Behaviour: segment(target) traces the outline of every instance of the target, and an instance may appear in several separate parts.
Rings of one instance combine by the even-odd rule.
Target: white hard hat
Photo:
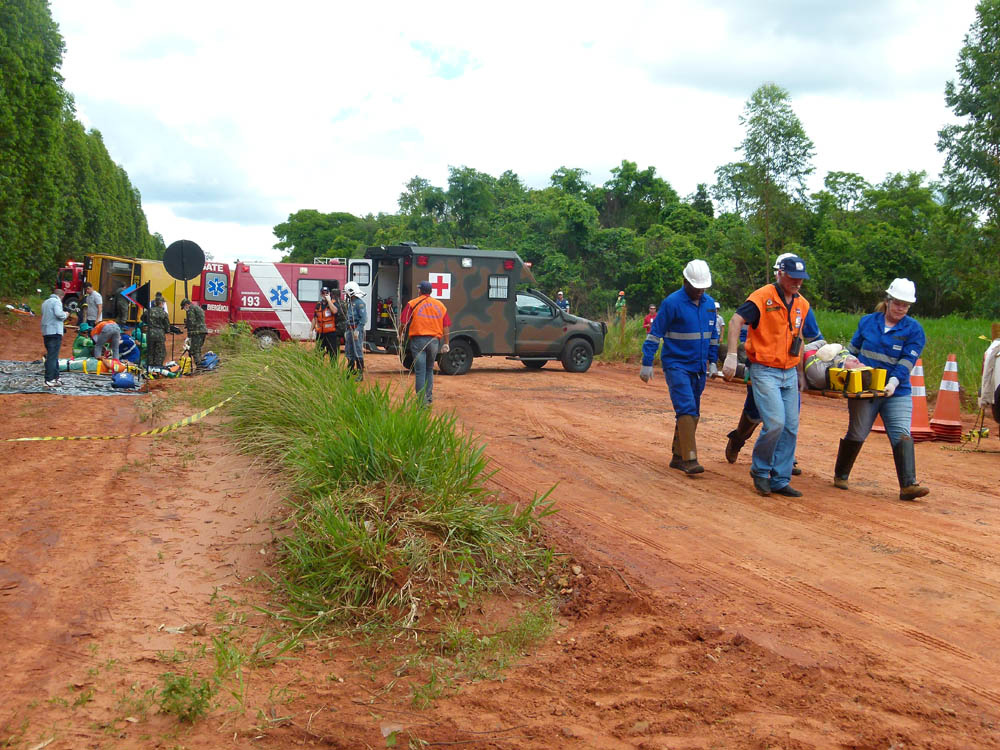
[[[704,260],[696,259],[689,262],[683,270],[683,276],[695,289],[706,289],[712,286],[712,282],[711,275],[708,264]]]
[[[895,278],[885,291],[893,299],[912,304],[916,302],[915,284],[911,280],[904,278]]]
[[[355,281],[350,281],[345,285],[344,289],[345,293],[349,296],[364,296],[360,289],[359,285]]]
[[[781,261],[787,258],[792,257],[796,257],[796,254],[788,252],[780,254],[776,259],[773,268],[774,271],[780,270]]]

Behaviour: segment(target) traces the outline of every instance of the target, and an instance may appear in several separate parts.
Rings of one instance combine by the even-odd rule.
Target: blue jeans
[[[42,335],[46,351],[44,363],[45,381],[51,382],[59,379],[59,369],[58,360],[63,336],[59,334]]]
[[[433,402],[433,370],[440,346],[440,341],[437,337],[429,336],[416,336],[409,340],[410,348],[413,359],[413,369],[415,377],[415,392],[423,397],[424,403],[429,404]]]
[[[890,397],[878,397],[870,399],[852,399],[848,400],[849,418],[849,427],[845,439],[862,442],[867,438],[877,414],[881,417],[891,444],[894,447],[900,440],[910,435],[910,430],[912,411],[912,399],[910,394]]]
[[[696,417],[700,416],[700,399],[706,383],[706,372],[692,372],[676,367],[665,367],[664,374],[676,416],[689,415]]]
[[[750,373],[754,400],[763,422],[763,427],[754,447],[751,472],[755,477],[770,478],[771,490],[780,490],[789,484],[794,461],[799,415],[798,371],[795,367],[783,370],[752,363]]]

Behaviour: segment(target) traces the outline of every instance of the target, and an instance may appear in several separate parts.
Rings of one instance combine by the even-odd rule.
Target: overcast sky
[[[510,168],[530,187],[544,187],[559,166],[584,168],[599,185],[624,158],[655,169],[683,196],[701,182],[713,183],[715,168],[732,160],[743,133],[737,120],[753,89],[770,80],[784,87],[816,148],[814,190],[830,170],[857,172],[875,183],[894,171],[923,170],[936,179],[943,162],[935,147],[937,130],[952,119],[942,96],[975,13],[975,0],[683,0],[596,2],[323,2],[319,0],[50,0],[67,47],[62,72],[83,124],[101,131],[109,151],[141,192],[149,226],[166,240],[193,239],[217,260],[278,259],[272,227],[297,209],[393,214],[406,182],[417,174],[445,188],[449,166],[467,166],[496,175]]]

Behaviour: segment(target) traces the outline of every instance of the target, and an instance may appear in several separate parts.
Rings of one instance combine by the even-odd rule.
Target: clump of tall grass
[[[241,394],[229,404],[227,431],[244,452],[283,472],[288,479],[295,506],[293,531],[281,541],[281,583],[287,596],[288,617],[311,626],[332,623],[352,625],[408,621],[424,613],[429,602],[456,604],[469,595],[520,584],[531,586],[543,580],[552,555],[541,545],[539,519],[552,511],[546,496],[519,508],[497,504],[484,485],[489,472],[482,446],[460,431],[453,416],[432,414],[409,392],[394,394],[390,385],[356,383],[342,367],[332,366],[314,352],[298,346],[281,346],[269,351],[246,350],[232,358],[223,372],[221,390]]]

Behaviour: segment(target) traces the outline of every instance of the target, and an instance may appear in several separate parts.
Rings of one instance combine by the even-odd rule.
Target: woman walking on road
[[[872,314],[862,317],[848,348],[864,365],[887,370],[887,382],[884,396],[870,399],[849,399],[848,404],[850,421],[846,436],[841,440],[835,466],[834,486],[848,490],[848,480],[852,467],[877,416],[881,416],[891,445],[900,488],[899,499],[914,500],[929,494],[929,489],[919,485],[916,479],[914,447],[910,431],[912,407],[910,374],[925,345],[925,335],[921,325],[907,314],[916,299],[914,282],[904,278],[897,278],[888,286],[886,298]]]

